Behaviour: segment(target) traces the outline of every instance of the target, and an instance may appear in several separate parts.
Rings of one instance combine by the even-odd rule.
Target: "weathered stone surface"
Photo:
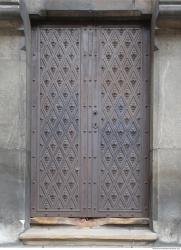
[[[19,4],[20,1],[18,0],[0,0],[0,4],[8,5],[9,4]]]
[[[157,234],[151,232],[148,228],[130,227],[123,228],[111,226],[109,227],[104,226],[92,228],[93,229],[87,228],[79,228],[71,226],[67,227],[65,226],[61,226],[53,227],[55,226],[44,227],[40,227],[36,226],[29,229],[20,235],[20,239],[24,241],[24,242],[29,241],[56,240],[60,240],[58,241],[65,240],[92,240],[97,241],[95,240],[116,241],[155,241],[157,238]]]
[[[103,10],[110,10],[108,11],[114,10],[118,11],[119,10],[136,10],[141,11],[141,12],[146,14],[151,13],[151,6],[152,0],[135,0],[137,1],[129,0],[111,0],[113,1],[107,0],[65,0],[67,1],[61,0],[53,0],[55,1],[47,0],[46,1],[40,0],[25,0],[28,9],[31,14],[40,14],[40,16],[44,9],[45,10],[98,10],[96,11]]]
[[[66,0],[68,1],[60,0],[56,0],[52,2],[48,1],[46,1],[45,7],[46,9],[55,10],[99,10],[117,10],[121,9],[124,10],[128,10],[133,9],[134,5],[132,0],[122,0],[121,2],[118,0],[111,0],[113,1],[105,0],[95,0],[91,1],[87,0]]]
[[[135,0],[135,9],[139,9],[141,11],[146,14],[146,13],[151,14],[152,10],[152,2],[154,1],[146,0]]]
[[[181,0],[159,0],[158,9],[158,17],[156,23],[157,27],[161,28],[162,29],[180,29],[181,27]]]
[[[180,241],[181,196],[181,187],[180,183],[181,175],[181,157],[180,159],[181,151],[181,97],[180,99],[181,88],[180,81],[181,77],[180,64],[181,66],[180,51],[181,32],[172,31],[157,31],[155,43],[158,49],[154,54],[154,67],[153,90],[153,97],[152,101],[153,109],[153,151],[152,164],[151,164],[153,176],[152,189],[152,206],[154,225],[154,230],[158,232],[160,241],[178,244]]]
[[[20,17],[20,13],[19,2],[20,4],[19,0],[9,0],[11,1],[0,0],[0,20],[2,20],[15,19],[13,18],[19,19]]]
[[[170,243],[181,243],[181,236],[180,232],[181,224],[181,187],[180,183],[181,177],[181,161],[180,157],[181,153],[181,149],[175,149],[169,150],[159,150],[159,178],[158,182],[159,187],[158,208],[158,223],[159,237],[160,241]]]
[[[158,114],[158,118],[157,122],[158,124],[157,145],[154,146],[157,148],[181,148],[181,100],[180,96],[181,90],[181,83],[180,85],[181,73],[180,67],[181,63],[180,54],[180,50],[181,32],[161,32],[157,33],[157,37],[155,42],[159,50],[156,53],[158,54],[157,58],[158,62],[157,65],[157,69],[155,69],[155,73],[159,79],[155,79],[155,84],[158,84],[159,101],[157,109]]]
[[[26,117],[25,112],[26,102],[25,67],[25,52],[20,50],[24,40],[21,34],[14,29],[10,29],[8,30],[4,29],[0,31],[0,91],[1,95],[0,102],[0,201],[0,243],[13,242],[17,240],[18,235],[23,229],[23,225],[20,220],[24,220],[25,215],[24,176],[24,170],[26,165],[25,144],[25,121]]]

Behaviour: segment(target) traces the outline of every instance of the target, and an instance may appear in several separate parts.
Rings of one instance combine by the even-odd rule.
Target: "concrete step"
[[[50,243],[64,241],[62,242],[68,241],[69,243],[75,241],[79,241],[79,243],[82,241],[92,241],[96,242],[100,241],[107,242],[121,242],[119,241],[126,242],[152,242],[157,240],[157,234],[151,231],[148,227],[144,227],[132,226],[128,227],[111,225],[104,226],[100,226],[93,228],[80,228],[76,226],[69,226],[65,225],[61,226],[59,225],[57,226],[33,226],[25,231],[19,237],[25,244],[36,245],[46,245],[46,243]]]

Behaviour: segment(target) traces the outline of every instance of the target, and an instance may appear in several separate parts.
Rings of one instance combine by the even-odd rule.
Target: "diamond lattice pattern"
[[[79,203],[79,162],[78,158],[79,144],[79,97],[80,75],[80,33],[79,29],[48,28],[40,30],[40,118],[39,138],[40,142],[39,157],[40,161],[39,166],[39,184],[38,188],[39,196],[39,209],[51,211],[72,211],[80,209]]]
[[[140,174],[141,162],[141,150],[143,146],[141,138],[143,137],[141,112],[142,106],[142,101],[143,97],[140,90],[142,82],[142,31],[138,28],[129,28],[111,29],[107,28],[101,30],[99,34],[100,58],[100,63],[99,74],[101,81],[101,110],[102,114],[101,121],[101,146],[101,166],[99,166],[99,193],[98,197],[99,205],[99,211],[107,211],[107,213],[114,211],[123,212],[121,211],[141,210],[142,204],[142,178]]]

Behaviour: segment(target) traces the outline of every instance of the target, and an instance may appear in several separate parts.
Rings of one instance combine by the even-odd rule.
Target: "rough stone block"
[[[159,72],[159,78],[157,82],[159,86],[159,103],[157,108],[158,116],[158,120],[154,122],[156,122],[159,124],[157,128],[159,132],[158,131],[157,148],[181,148],[181,101],[180,95],[181,91],[181,86],[180,82],[181,76],[180,64],[181,66],[180,49],[181,33],[179,32],[164,32],[157,34],[157,44],[159,51],[157,60],[159,60],[157,71]],[[153,74],[157,74],[156,70]]]
[[[160,241],[172,243],[178,243],[180,240],[181,210],[181,187],[180,183],[181,177],[181,149],[175,150],[164,149],[159,151],[158,156],[159,167],[158,180],[158,191],[159,189],[158,198],[158,217],[159,235],[160,233],[159,239]]]

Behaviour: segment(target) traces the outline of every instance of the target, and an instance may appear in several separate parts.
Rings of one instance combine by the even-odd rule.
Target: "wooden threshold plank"
[[[145,225],[149,224],[149,218],[104,218],[88,219],[88,220],[80,218],[74,218],[56,217],[35,217],[31,218],[31,224],[51,225],[62,225],[60,224],[68,225],[72,225],[82,227],[93,227],[98,226],[111,224],[116,225],[136,225],[140,224]]]

